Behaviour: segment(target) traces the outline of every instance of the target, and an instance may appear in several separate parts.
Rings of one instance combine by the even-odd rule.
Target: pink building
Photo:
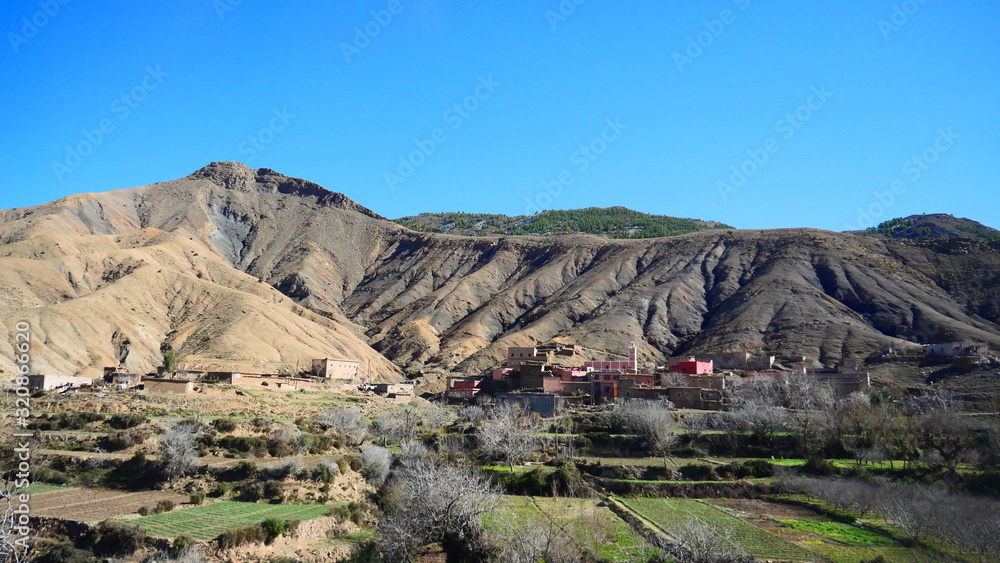
[[[504,368],[497,368],[492,371],[492,379],[495,381],[501,381],[504,376],[514,371],[513,368],[506,367]]]
[[[686,361],[676,364],[670,368],[672,372],[693,375],[713,374],[713,362]]]
[[[588,361],[584,362],[584,366],[595,371],[614,371],[618,370],[636,373],[638,364],[637,359],[637,349],[634,342],[630,344],[628,351],[628,360],[618,360]]]

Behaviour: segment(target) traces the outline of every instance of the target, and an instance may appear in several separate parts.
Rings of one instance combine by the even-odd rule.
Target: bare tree
[[[171,478],[184,475],[191,471],[199,461],[197,441],[201,434],[201,424],[192,420],[171,423],[160,437],[160,451],[164,477]]]
[[[391,443],[396,444],[402,444],[415,438],[417,434],[417,423],[420,418],[417,409],[408,405],[390,412],[380,415],[373,421],[371,430],[374,435],[381,439],[384,447]]]
[[[426,544],[445,540],[461,544],[474,551],[483,547],[485,539],[482,518],[495,510],[500,499],[499,491],[489,479],[468,469],[431,459],[417,458],[393,472],[384,499],[385,511],[378,525],[378,545],[384,561],[391,563],[408,561],[413,550]]]
[[[542,561],[549,563],[573,563],[585,560],[578,538],[574,537],[570,528],[575,523],[572,519],[560,523],[544,512],[531,511],[527,517],[520,513],[507,515],[503,520],[505,528],[501,529],[497,538],[501,546],[495,560],[514,563],[534,563]]]
[[[317,426],[323,430],[330,429],[343,436],[352,444],[360,444],[364,439],[368,431],[368,421],[358,409],[347,407],[339,407],[321,410],[317,416]]]
[[[731,531],[711,526],[699,520],[692,518],[681,523],[669,532],[677,543],[661,542],[661,549],[674,558],[678,563],[740,563],[753,561],[741,545],[736,540],[734,535]]]
[[[769,441],[774,433],[786,429],[788,422],[787,410],[781,404],[782,391],[779,383],[770,378],[752,378],[730,390],[729,396],[731,408],[730,419],[735,427],[751,433],[758,442]]]
[[[393,458],[392,453],[384,447],[376,446],[368,446],[363,450],[360,460],[362,464],[361,473],[376,486],[380,486],[388,477],[391,469]]]
[[[480,451],[486,458],[506,461],[512,473],[515,465],[521,462],[537,450],[539,442],[537,434],[541,428],[541,421],[528,413],[519,404],[511,402],[501,402],[488,410],[478,426],[476,435]]]
[[[441,428],[453,422],[456,418],[456,413],[451,409],[438,405],[432,404],[419,410],[418,413],[424,428],[430,430]]]
[[[646,439],[651,449],[660,453],[665,467],[671,451],[678,439],[679,426],[675,418],[673,410],[673,404],[665,400],[652,400],[634,399],[615,403],[611,413],[614,421]]]
[[[37,530],[32,530],[28,521],[27,508],[22,506],[20,495],[25,492],[16,488],[17,482],[10,482],[5,479],[0,479],[0,563],[19,563],[31,561],[35,559],[34,540],[37,535]]]
[[[915,428],[924,446],[931,448],[937,452],[950,474],[956,475],[957,465],[972,446],[972,429],[968,420],[958,409],[950,392],[936,390],[927,392],[912,399],[908,405]]]

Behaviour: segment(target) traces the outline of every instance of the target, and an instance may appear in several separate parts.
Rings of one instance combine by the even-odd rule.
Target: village
[[[686,355],[669,358],[665,365],[642,367],[634,341],[620,359],[583,360],[583,347],[574,344],[552,343],[527,347],[508,347],[505,364],[483,375],[448,375],[443,393],[424,393],[427,399],[439,399],[453,404],[478,401],[482,392],[500,402],[514,402],[543,417],[553,417],[563,410],[627,399],[667,400],[679,409],[718,411],[725,407],[727,387],[755,378],[781,379],[794,375],[806,375],[823,385],[829,385],[840,399],[872,388],[870,373],[859,368],[859,360],[845,360],[835,367],[812,367],[805,356],[781,365],[773,355],[734,352]],[[289,392],[298,390],[351,391],[369,392],[404,404],[414,397],[419,381],[390,383],[370,381],[358,360],[326,358],[298,362],[294,368],[247,371],[200,369],[184,363],[172,371],[161,365],[156,373],[136,374],[121,366],[105,366],[102,380],[63,375],[29,375],[29,388],[52,392],[70,392],[83,388],[98,391],[106,389],[182,395],[194,394],[201,386],[229,385],[239,389],[266,389]],[[989,348],[985,343],[954,342],[924,345],[925,357],[947,358],[956,365],[970,365],[989,358]]]

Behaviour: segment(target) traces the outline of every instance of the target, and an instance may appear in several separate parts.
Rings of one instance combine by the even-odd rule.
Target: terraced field
[[[713,527],[731,532],[735,540],[754,558],[775,561],[810,561],[821,560],[819,556],[754,526],[717,508],[697,500],[686,499],[646,498],[631,498],[620,500],[623,504],[669,534],[687,519],[695,518]]]
[[[567,529],[579,545],[585,546],[606,560],[623,563],[646,560],[650,554],[644,540],[637,535],[628,524],[606,507],[600,506],[592,499],[507,496],[500,514],[490,517],[486,523],[487,527],[500,533],[516,532],[519,525],[542,524],[549,520],[559,526],[568,525]]]
[[[155,506],[159,501],[168,500],[179,504],[187,501],[189,497],[170,491],[125,492],[116,490],[63,487],[48,487],[41,485],[32,485],[39,488],[39,492],[33,493],[31,499],[32,516],[36,516],[90,523],[95,523],[107,519],[125,516],[136,513],[139,508]]]
[[[270,518],[276,518],[284,520],[306,520],[327,515],[330,509],[329,505],[278,505],[228,501],[222,501],[207,505],[189,508],[135,519],[130,522],[140,525],[153,537],[174,538],[184,534],[198,541],[207,541],[215,538],[224,531],[252,525]]]

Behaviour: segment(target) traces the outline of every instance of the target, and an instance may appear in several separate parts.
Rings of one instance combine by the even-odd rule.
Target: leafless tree
[[[201,434],[201,423],[189,420],[171,423],[160,437],[160,451],[164,476],[170,478],[184,475],[191,471],[199,461],[197,441]]]
[[[663,379],[663,385],[666,387],[688,387],[690,384],[690,378],[687,374],[673,373],[666,374]]]
[[[753,561],[741,545],[736,541],[735,536],[731,531],[711,526],[697,519],[692,518],[686,520],[670,531],[671,536],[675,539],[675,543],[662,543],[660,548],[680,563],[740,563]]]
[[[782,391],[779,383],[769,378],[753,378],[735,387],[729,391],[729,399],[731,410],[729,418],[735,428],[750,432],[760,442],[770,439],[774,433],[786,429],[788,424],[788,413],[781,403],[781,397]]]
[[[419,417],[418,410],[408,405],[389,412],[381,414],[373,421],[371,430],[374,435],[381,439],[383,446],[391,444],[402,444],[415,438],[417,434],[417,424]]]
[[[322,429],[330,429],[346,438],[350,444],[360,444],[364,439],[368,431],[368,421],[358,409],[347,407],[338,407],[321,410],[317,416],[317,425]]]
[[[392,453],[384,447],[376,446],[368,446],[363,451],[360,458],[362,465],[361,473],[376,486],[380,486],[388,477],[391,469],[393,458]]]
[[[511,402],[502,402],[489,409],[477,428],[477,440],[480,451],[486,458],[502,460],[508,464],[512,473],[515,465],[521,462],[537,450],[539,442],[537,434],[541,428],[541,421],[528,413],[518,404]]]
[[[418,547],[435,542],[449,540],[466,546],[472,550],[481,549],[485,540],[482,518],[495,510],[501,497],[496,487],[489,479],[471,470],[432,459],[417,459],[395,470],[386,487],[384,498],[385,511],[378,525],[378,545],[384,561],[391,563],[408,561],[412,552]]]
[[[575,521],[570,518],[560,523],[544,512],[531,511],[526,518],[522,513],[504,515],[502,528],[498,531],[496,541],[501,544],[495,559],[499,561],[515,563],[535,563],[541,561],[548,563],[573,563],[585,560],[579,540],[571,531]]]
[[[273,432],[274,439],[283,445],[288,447],[293,453],[301,455],[309,449],[306,444],[304,435],[298,427],[291,425],[285,425]]]
[[[616,423],[629,429],[646,439],[651,449],[660,453],[666,466],[671,450],[678,440],[678,434],[679,426],[675,418],[673,410],[673,404],[664,400],[655,400],[633,399],[616,402],[613,406],[611,413],[613,419]]]
[[[27,511],[22,509],[19,495],[25,491],[15,488],[16,482],[8,481],[0,478],[0,563],[19,563],[31,561],[35,559],[34,540],[37,536],[38,531],[30,528]]]
[[[418,414],[422,423],[424,428],[430,430],[440,428],[449,424],[456,419],[456,414],[453,409],[433,404],[419,410]]]
[[[952,396],[949,392],[935,390],[926,392],[912,399],[908,406],[914,426],[923,445],[936,451],[944,465],[952,475],[956,474],[958,464],[972,446],[972,429],[968,420],[957,407]]]

